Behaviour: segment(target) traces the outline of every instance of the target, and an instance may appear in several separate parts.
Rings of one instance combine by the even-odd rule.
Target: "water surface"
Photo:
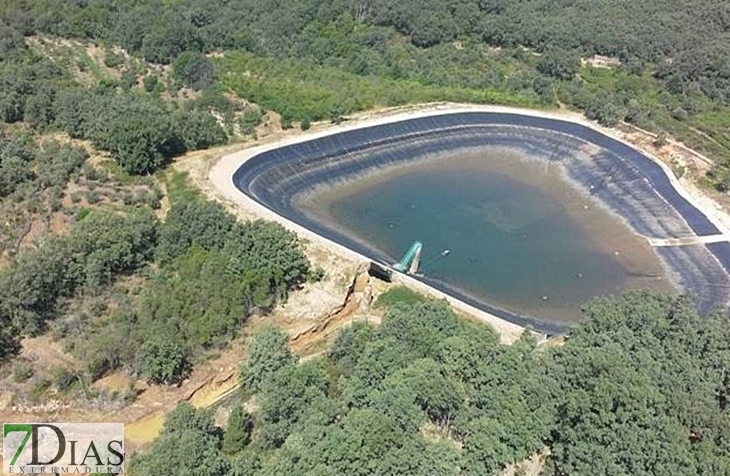
[[[560,165],[524,158],[510,151],[480,152],[469,151],[388,170],[317,192],[301,202],[304,210],[397,261],[415,239],[424,243],[421,272],[472,297],[510,312],[558,322],[568,322],[579,318],[581,305],[591,298],[634,288],[670,289],[670,284],[658,259],[644,239],[636,235],[620,220],[568,181]]]

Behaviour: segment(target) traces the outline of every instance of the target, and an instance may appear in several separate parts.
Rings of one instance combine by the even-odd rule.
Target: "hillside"
[[[5,50],[13,49],[24,35],[38,34],[91,40],[103,45],[115,45],[156,65],[172,65],[177,77],[189,87],[206,92],[208,107],[224,103],[211,92],[223,88],[282,115],[284,127],[298,121],[306,128],[311,121],[339,118],[347,113],[372,107],[441,100],[552,107],[562,102],[610,126],[625,121],[653,131],[668,133],[715,159],[717,166],[707,178],[723,191],[728,188],[730,73],[730,6],[719,0],[616,2],[593,0],[558,2],[524,2],[519,0],[419,2],[417,9],[410,2],[345,2],[341,1],[265,3],[247,0],[122,2],[109,0],[76,1],[6,0],[0,6]],[[29,93],[26,88],[14,87],[18,97]],[[17,97],[19,113],[25,99]]]
[[[431,300],[405,289],[380,286],[372,313],[355,269],[273,222],[254,219],[212,199],[202,181],[212,160],[246,143],[345,122],[360,112],[403,105],[448,101],[571,111],[610,127],[666,160],[673,169],[725,203],[730,189],[730,3],[720,0],[613,2],[602,0],[295,1],[211,0],[0,0],[0,384],[0,415],[7,420],[57,418],[97,420],[114,416],[134,424],[128,472],[134,475],[518,475],[730,475],[730,376],[730,328],[726,314],[699,318],[690,297],[635,293],[587,302],[583,318],[563,341],[539,342],[529,331],[511,345],[493,329],[460,316],[444,302]]]

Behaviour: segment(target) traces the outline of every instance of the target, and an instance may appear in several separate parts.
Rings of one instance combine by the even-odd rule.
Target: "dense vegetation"
[[[0,5],[3,65],[14,65],[1,74],[8,93],[0,102],[2,117],[9,122],[28,116],[30,123],[42,125],[53,121],[58,86],[64,82],[52,65],[25,60],[17,68],[17,52],[24,49],[23,35],[39,35],[83,39],[118,46],[135,56],[156,64],[172,64],[175,85],[202,91],[202,97],[191,106],[196,110],[216,110],[226,116],[232,106],[220,93],[227,90],[281,114],[285,128],[297,120],[305,128],[316,119],[340,120],[344,114],[374,106],[440,100],[498,103],[545,107],[561,102],[580,109],[604,124],[614,125],[623,120],[651,130],[669,132],[716,159],[719,166],[709,176],[722,191],[730,187],[726,161],[730,160],[730,8],[721,0],[670,1],[646,0],[632,4],[593,0],[569,2],[502,0],[491,1],[465,0],[412,2],[375,0],[360,2],[338,0],[264,3],[252,0],[119,1],[113,0],[57,1],[47,0],[3,1]],[[116,131],[84,131],[84,135],[118,155],[126,168],[137,173],[151,170],[185,148],[200,147],[222,141],[221,132],[204,116],[184,119],[144,100],[130,109],[138,117]],[[581,64],[581,59],[596,54],[614,57],[621,63],[605,69]],[[138,148],[111,145],[132,136],[145,138]],[[144,80],[145,89],[159,92],[158,76],[149,74]],[[119,80],[121,90],[138,80],[131,72]],[[144,112],[154,111],[163,120],[147,123]],[[113,103],[130,101],[126,97],[100,100]]]
[[[59,92],[50,115],[55,120],[55,124],[72,137],[91,140],[97,148],[111,152],[122,168],[131,173],[138,174],[149,173],[169,162],[172,157],[188,150],[201,149],[225,142],[226,135],[213,116],[203,111],[170,110],[161,100],[147,94],[98,90],[91,92],[81,89],[70,89]]]
[[[202,200],[187,191],[169,199],[172,204],[165,220],[159,212],[164,174],[151,177],[179,154],[225,142],[231,134],[250,134],[262,118],[256,106],[238,112],[219,89],[211,88],[212,66],[205,56],[191,52],[177,57],[172,71],[164,71],[115,47],[100,48],[58,37],[22,37],[30,33],[24,18],[32,5],[2,3],[0,10],[15,19],[0,26],[0,195],[1,226],[0,241],[0,361],[16,355],[21,336],[34,336],[50,331],[85,367],[62,370],[87,382],[119,368],[159,383],[173,383],[184,377],[194,362],[233,339],[251,313],[265,313],[308,277],[309,264],[293,235],[274,225],[260,222],[239,224],[223,208]],[[235,113],[246,116],[238,128]]]
[[[82,55],[70,58],[29,45],[17,36],[17,31],[5,27],[2,32],[12,37],[5,42],[0,58],[0,82],[3,92],[0,98],[0,120],[6,123],[24,122],[35,132],[64,131],[72,138],[89,139],[98,149],[109,151],[123,169],[134,174],[149,173],[169,162],[171,158],[188,150],[205,148],[227,141],[227,134],[205,105],[191,101],[167,101],[160,98],[164,85],[151,85],[139,64],[121,58],[124,70],[118,81],[100,73],[95,84],[85,84],[81,79],[83,72],[92,67],[81,62]],[[23,176],[10,175],[5,179],[13,182],[22,180]],[[115,64],[112,59],[106,59],[107,64]],[[3,190],[13,184],[2,184]],[[138,82],[144,77],[144,86]],[[79,72],[71,74],[78,67]]]
[[[270,327],[253,337],[241,376],[244,392],[256,392],[256,409],[251,416],[235,405],[225,433],[211,425],[211,411],[196,411],[185,404],[172,413],[149,453],[133,461],[132,474],[267,475],[497,475],[504,466],[550,448],[544,472],[549,475],[725,475],[730,467],[730,417],[727,406],[730,337],[727,316],[699,319],[688,300],[638,293],[611,299],[599,299],[588,306],[584,320],[573,328],[569,340],[560,347],[541,347],[527,334],[513,345],[501,345],[496,334],[487,327],[458,320],[445,303],[429,301],[405,305],[394,303],[379,328],[359,322],[341,332],[327,356],[298,364],[290,352],[284,335]],[[182,462],[182,468],[171,469],[165,465],[174,454],[201,454],[205,458]]]
[[[86,365],[89,376],[94,379],[117,367],[140,373],[156,383],[171,383],[184,376],[192,361],[209,349],[220,347],[236,336],[246,318],[253,313],[265,313],[308,277],[309,264],[293,234],[274,224],[257,221],[240,224],[219,205],[197,199],[174,203],[165,221],[160,223],[146,206],[126,212],[92,211],[83,215],[65,236],[49,238],[38,247],[21,251],[11,265],[0,270],[0,320],[3,324],[1,352],[5,358],[15,352],[19,335],[37,335],[50,327]],[[74,301],[92,300],[92,308],[74,312]],[[135,276],[142,281],[118,287],[118,280],[126,276]]]

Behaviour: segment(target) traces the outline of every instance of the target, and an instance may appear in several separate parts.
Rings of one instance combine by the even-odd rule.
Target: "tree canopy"
[[[254,312],[266,313],[277,303],[286,299],[289,291],[305,281],[309,274],[309,262],[295,236],[279,225],[260,221],[239,223],[219,205],[195,198],[175,201],[166,219],[161,224],[147,207],[118,212],[89,210],[81,216],[66,236],[50,238],[34,249],[22,250],[10,266],[0,269],[0,323],[11,323],[10,328],[3,326],[0,341],[5,343],[2,357],[16,353],[19,335],[36,335],[52,326],[56,334],[67,339],[67,345],[85,362],[91,378],[96,378],[113,369],[123,367],[143,375],[152,382],[164,384],[176,383],[187,374],[195,357],[225,345],[238,335],[245,320]],[[93,317],[95,325],[81,325],[76,316],[65,314],[64,309],[75,299],[113,289],[120,277],[134,274],[142,279],[142,287],[117,304],[115,312]]]
[[[296,362],[296,358],[288,347],[288,338],[282,331],[275,327],[271,326],[264,328],[255,334],[248,344],[246,359],[241,369],[241,385],[245,392],[252,394],[260,391],[262,382],[279,370]]]
[[[249,125],[235,126],[229,93],[280,114],[285,128],[298,124],[306,130],[314,120],[340,121],[348,113],[377,106],[436,101],[492,103],[534,107],[555,106],[558,102],[586,111],[589,117],[609,126],[626,121],[652,131],[669,133],[717,161],[708,177],[721,189],[730,183],[730,145],[724,132],[730,125],[730,57],[727,3],[720,0],[646,0],[630,6],[601,0],[555,4],[549,0],[523,1],[429,0],[414,6],[406,0],[354,3],[337,0],[277,2],[272,5],[251,0],[121,2],[117,0],[71,1],[32,0],[0,3],[1,39],[0,83],[7,94],[0,98],[0,119],[6,122],[25,121],[38,131],[59,128],[111,152],[128,171],[146,175],[184,151],[224,143],[231,134],[253,132]],[[156,65],[172,65],[171,83],[155,73],[143,77],[144,88],[137,88],[140,71],[127,65],[119,78],[106,78],[93,87],[81,84],[63,67],[27,45],[23,36],[76,38],[121,48],[133,56]],[[163,89],[174,96],[182,85],[202,93],[198,100],[162,100]],[[591,64],[593,55],[609,55],[609,65]],[[112,52],[110,66],[123,57]]]
[[[222,438],[242,442],[224,453],[211,444],[211,454],[226,454],[232,464],[230,474],[274,475],[281,474],[322,475],[484,475],[499,474],[507,466],[549,448],[544,474],[679,475],[727,474],[730,458],[727,400],[730,351],[727,316],[698,317],[689,299],[635,292],[621,297],[597,299],[586,308],[584,319],[571,329],[570,337],[562,346],[540,346],[528,333],[512,345],[502,345],[489,327],[458,320],[444,302],[393,304],[379,328],[360,322],[341,331],[328,355],[296,364],[287,349],[284,334],[269,327],[261,332],[249,343],[248,373],[257,365],[256,404],[252,437],[249,443],[245,411],[236,407]],[[146,458],[160,458],[155,448]]]

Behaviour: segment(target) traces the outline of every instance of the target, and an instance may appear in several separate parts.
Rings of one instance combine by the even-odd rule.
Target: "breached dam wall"
[[[389,257],[307,215],[296,207],[298,197],[343,180],[350,180],[382,168],[404,164],[464,149],[509,148],[543,160],[548,164],[560,164],[571,179],[618,215],[639,234],[654,240],[716,236],[722,234],[708,217],[682,196],[674,187],[661,166],[626,144],[577,123],[518,114],[483,112],[465,112],[424,117],[346,131],[262,152],[246,161],[234,174],[233,181],[238,189],[264,206],[292,221],[364,255],[389,264]],[[695,243],[682,246],[663,246],[656,249],[680,288],[694,295],[701,311],[706,312],[715,307],[726,307],[730,301],[730,243],[722,241],[710,244]],[[479,307],[521,324],[545,327],[531,319],[505,313],[448,289],[452,293]],[[444,284],[430,283],[443,289]]]

